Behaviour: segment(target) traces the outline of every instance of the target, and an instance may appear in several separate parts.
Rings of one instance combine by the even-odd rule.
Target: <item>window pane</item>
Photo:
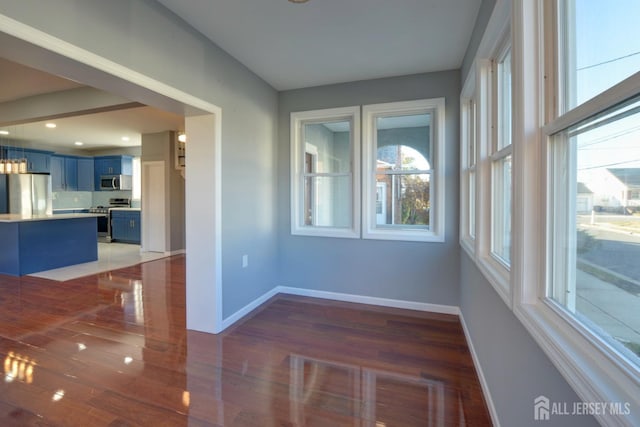
[[[304,194],[304,225],[308,226],[348,228],[352,226],[351,221],[351,180],[349,175],[343,176],[319,177],[316,176],[305,177]]]
[[[469,100],[469,109],[468,126],[469,132],[468,137],[467,160],[467,166],[470,167],[474,166],[476,163],[476,140],[477,106],[475,100]]]
[[[305,124],[304,129],[304,134],[305,154],[310,157],[305,159],[305,173],[343,173],[351,171],[350,122],[346,121],[329,122],[309,124]]]
[[[640,3],[636,0],[619,0],[608,2],[604,8],[602,3],[590,0],[564,0],[564,21],[559,24],[564,30],[564,45],[567,52],[560,52],[560,57],[564,63],[565,111],[581,104],[640,70],[640,27],[636,24],[640,14]]]
[[[376,225],[381,226],[393,226],[397,225],[408,226],[414,226],[418,228],[428,228],[429,224],[430,196],[430,174],[379,174],[376,178]]]
[[[492,217],[492,253],[509,266],[510,262],[511,234],[511,189],[512,185],[511,178],[512,173],[511,169],[512,165],[512,159],[510,155],[494,162],[493,167],[493,194]]]
[[[431,125],[431,114],[418,114],[416,115],[386,116],[376,118],[377,140],[377,159],[378,167],[384,167],[395,170],[427,170],[431,169],[430,129]]]
[[[640,162],[640,101],[636,100],[626,106],[613,108],[608,116],[601,117],[554,135],[552,145],[554,172],[551,190],[554,194],[552,239],[554,251],[552,258],[552,285],[549,295],[576,315],[595,331],[610,341],[637,363],[640,352],[640,252]]]
[[[511,74],[511,50],[509,49],[501,60],[498,65],[498,104],[499,108],[498,127],[497,151],[511,144],[512,105]]]
[[[474,239],[476,234],[475,226],[475,222],[476,218],[475,213],[476,182],[476,176],[475,171],[470,171],[468,177],[469,181],[468,186],[469,184],[469,210],[468,217],[469,225],[468,223],[469,231],[469,235]]]

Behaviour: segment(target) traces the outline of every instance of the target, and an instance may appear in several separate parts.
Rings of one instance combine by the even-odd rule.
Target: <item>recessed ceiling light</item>
[[[46,125],[45,125],[47,128],[51,128],[52,129],[57,127],[58,126],[54,123],[46,123]]]
[[[123,136],[121,139],[122,141],[126,141],[125,142],[130,140],[131,139],[127,136]]]
[[[84,143],[80,141],[76,141],[73,143],[77,146],[81,146],[85,144]]]
[[[289,2],[294,3],[305,3],[309,0],[289,0]]]
[[[10,133],[9,131],[5,130],[0,130],[0,134],[3,135],[9,135]]]

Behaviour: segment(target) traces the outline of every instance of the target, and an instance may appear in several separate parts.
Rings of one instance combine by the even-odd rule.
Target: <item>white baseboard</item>
[[[405,309],[455,315],[460,315],[460,307],[400,300],[332,292],[282,286],[277,286],[248,304],[230,316],[223,320],[222,327],[223,331],[257,308],[269,299],[279,293],[302,296],[306,296],[339,301]]]
[[[459,307],[453,306],[425,303],[404,300],[400,300],[367,296],[332,292],[281,286],[276,288],[279,293],[320,298],[348,302],[360,303],[365,304],[405,309],[422,311],[456,315],[460,313]]]
[[[223,331],[256,309],[278,293],[278,287],[276,287],[251,302],[230,316],[224,319],[222,323],[222,331]]]
[[[484,375],[477,355],[475,351],[471,337],[461,312],[459,314],[460,321],[472,358],[481,386],[483,393],[490,415],[494,427],[500,427],[498,416],[490,394],[489,388]]]

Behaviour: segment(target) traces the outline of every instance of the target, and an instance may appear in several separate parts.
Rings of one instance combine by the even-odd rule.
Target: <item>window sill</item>
[[[295,228],[291,230],[291,235],[296,236],[320,237],[337,238],[349,238],[356,239],[360,237],[358,231],[353,229],[323,228],[315,228],[310,227],[306,228]]]
[[[413,230],[376,229],[372,230],[368,230],[363,233],[363,239],[380,240],[408,241],[419,242],[434,242],[441,243],[445,241],[444,235],[445,234],[427,230]]]
[[[536,304],[516,304],[514,312],[519,319],[581,399],[585,402],[621,403],[624,411],[626,402],[630,404],[631,414],[614,415],[608,412],[594,415],[603,426],[640,426],[640,395],[637,390],[640,385],[640,374],[630,367],[613,361],[607,354],[609,350],[590,333],[585,333],[566,316],[561,315],[552,305],[539,300]]]

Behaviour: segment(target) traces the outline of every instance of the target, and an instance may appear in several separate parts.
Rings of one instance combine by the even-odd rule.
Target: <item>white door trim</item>
[[[145,100],[146,104],[166,110],[166,105],[178,103],[183,104],[187,122],[193,116],[209,118],[208,135],[205,141],[213,147],[208,151],[213,154],[214,161],[207,173],[211,176],[209,193],[212,197],[212,217],[207,218],[207,230],[190,231],[190,223],[198,224],[199,215],[196,208],[190,210],[190,197],[186,198],[187,270],[187,328],[204,332],[217,333],[222,332],[221,197],[221,108],[217,106],[143,74],[6,16],[0,13],[0,37],[10,36],[18,40],[11,40],[13,53],[21,56],[21,63],[37,68],[44,58],[51,61],[50,73],[56,70],[62,75],[86,76],[77,80],[87,82],[100,80],[104,87],[118,88],[112,92],[133,100]],[[186,189],[189,194],[189,176],[187,163]]]

